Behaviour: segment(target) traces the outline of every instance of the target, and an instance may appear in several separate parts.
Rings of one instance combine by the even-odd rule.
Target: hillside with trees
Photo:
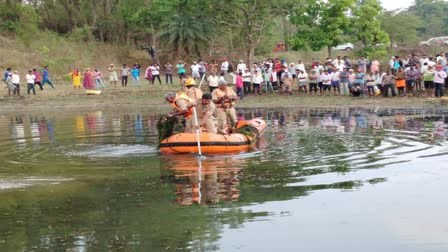
[[[123,56],[129,54],[129,50],[146,49],[153,45],[157,52],[156,56],[171,60],[196,58],[200,57],[217,58],[224,56],[231,58],[242,58],[247,62],[252,62],[256,55],[269,55],[276,42],[285,43],[285,50],[307,50],[318,51],[325,49],[330,56],[334,45],[344,42],[353,42],[359,45],[357,53],[373,57],[379,57],[387,54],[387,46],[380,48],[376,45],[388,45],[392,42],[400,45],[415,46],[418,39],[448,35],[448,19],[445,14],[448,10],[448,2],[440,0],[417,0],[410,8],[396,12],[383,10],[378,0],[200,0],[3,0],[0,3],[0,31],[2,38],[0,42],[2,48],[19,47],[18,43],[7,41],[17,41],[24,49],[41,56],[44,63],[55,64],[63,60],[76,62],[78,57],[91,57],[98,60],[97,45],[104,44],[114,50],[105,54],[117,53]],[[50,56],[61,50],[58,45],[66,47],[65,58],[54,59]],[[68,52],[71,48],[79,53]]]

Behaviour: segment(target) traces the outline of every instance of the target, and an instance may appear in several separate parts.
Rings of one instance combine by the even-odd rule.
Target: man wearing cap
[[[246,64],[243,63],[243,60],[239,60],[239,62],[237,66],[237,71],[240,73],[244,73],[244,72],[246,69]]]
[[[175,109],[166,115],[168,117],[179,116],[183,116],[185,119],[185,133],[194,133],[194,123],[193,112],[192,108],[195,104],[194,100],[189,97],[183,92],[176,93],[172,92],[168,92],[165,96],[165,100]]]
[[[194,79],[193,78],[189,78],[185,80],[185,86],[184,91],[188,97],[189,97],[194,100],[197,100],[201,98],[203,94],[201,90],[196,87],[196,83]]]
[[[217,133],[217,131],[213,116],[214,113],[216,108],[215,104],[212,101],[212,95],[208,93],[202,94],[202,98],[197,100],[196,105],[198,121],[198,126],[202,128],[205,132],[212,133]]]
[[[447,78],[447,74],[442,70],[442,66],[440,65],[436,65],[436,70],[434,73],[434,78],[433,82],[434,82],[435,93],[435,97],[437,97],[439,98],[443,96],[443,84],[446,78]]]
[[[225,80],[220,80],[219,83],[218,88],[214,90],[212,94],[212,98],[213,102],[217,105],[217,117],[218,121],[217,123],[218,129],[218,133],[225,134],[233,132],[235,128],[236,122],[236,114],[234,106],[234,101],[237,100],[237,95],[231,87],[227,87],[227,84]],[[227,133],[225,129],[227,125],[228,131]]]

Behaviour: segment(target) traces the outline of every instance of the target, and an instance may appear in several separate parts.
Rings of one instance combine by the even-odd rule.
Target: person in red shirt
[[[38,71],[36,70],[38,69],[33,69],[33,73],[35,76],[35,84],[39,86],[40,90],[43,90],[43,87],[41,81],[41,77]]]

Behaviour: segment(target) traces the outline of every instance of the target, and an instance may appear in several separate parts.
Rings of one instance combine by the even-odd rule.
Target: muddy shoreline
[[[103,109],[135,109],[150,108],[155,110],[166,111],[170,109],[163,99],[164,94],[169,91],[179,91],[178,85],[146,85],[140,87],[124,87],[109,88],[105,90],[99,95],[87,95],[84,89],[79,89],[73,90],[69,85],[59,86],[54,89],[50,89],[42,91],[38,90],[36,95],[32,95],[22,94],[21,97],[8,97],[6,93],[0,95],[0,114],[40,110],[51,111],[63,111],[80,110]],[[250,95],[241,100],[236,103],[236,107],[241,109],[254,108],[329,108],[335,107],[362,108],[411,108],[415,109],[436,108],[448,108],[448,100],[423,97],[403,97],[385,98],[381,97],[365,98],[361,98],[334,96],[327,96],[323,97],[319,96],[288,95],[281,95],[277,93],[270,93],[257,96]]]

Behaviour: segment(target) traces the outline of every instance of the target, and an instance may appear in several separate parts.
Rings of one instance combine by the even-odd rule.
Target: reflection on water
[[[203,158],[190,155],[169,155],[171,156],[161,158],[163,162],[166,159],[166,164],[170,169],[173,174],[173,182],[176,188],[176,202],[183,205],[188,205],[193,203],[202,204],[217,204],[224,201],[233,201],[238,199],[240,192],[239,187],[239,175],[244,159],[230,156],[226,158],[218,157],[209,157]]]
[[[296,110],[260,109],[240,111],[245,118],[262,117],[269,123],[266,132],[253,152],[230,155],[197,157],[193,155],[160,156],[157,150],[156,111],[96,111],[64,113],[0,115],[0,243],[1,251],[201,251],[298,251],[447,251],[448,241],[444,231],[448,226],[442,219],[448,208],[443,200],[448,178],[448,125],[448,115],[443,108],[425,109],[380,109],[329,108]],[[418,225],[432,230],[430,235],[419,231]],[[366,230],[370,230],[368,235],[360,235]]]

